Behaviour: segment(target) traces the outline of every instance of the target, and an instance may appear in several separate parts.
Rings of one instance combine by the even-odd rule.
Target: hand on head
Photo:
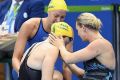
[[[57,36],[53,33],[49,34],[49,42],[59,48],[60,46],[64,46],[65,44],[62,36]]]
[[[60,48],[61,46],[64,46],[70,42],[68,39],[68,38],[73,38],[73,30],[72,30],[72,27],[66,23],[64,22],[57,22],[57,23],[52,24],[52,26],[51,26],[51,34],[49,34],[49,40],[51,44],[55,45],[56,47]],[[62,37],[62,36],[64,36]],[[65,37],[63,38],[63,37]]]

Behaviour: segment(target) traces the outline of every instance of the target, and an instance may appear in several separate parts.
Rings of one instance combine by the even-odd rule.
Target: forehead
[[[66,11],[64,10],[55,10],[53,11],[48,12],[55,15],[66,15]]]

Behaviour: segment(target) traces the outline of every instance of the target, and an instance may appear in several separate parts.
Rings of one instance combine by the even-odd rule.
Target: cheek
[[[79,30],[78,33],[80,37],[84,36],[84,32],[81,30]]]
[[[50,18],[50,20],[53,24],[56,20],[53,16]]]
[[[81,36],[81,32],[79,31],[78,30],[78,35]]]
[[[55,22],[55,17],[54,16],[50,14],[49,16],[49,20],[53,22],[54,20]]]
[[[81,32],[81,30],[79,28],[78,31],[79,35]]]

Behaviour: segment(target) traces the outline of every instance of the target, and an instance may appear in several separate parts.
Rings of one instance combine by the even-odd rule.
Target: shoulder
[[[46,46],[48,51],[52,54],[54,54],[58,53],[59,49],[55,46],[49,43],[45,43],[45,47]]]
[[[26,31],[33,31],[34,29],[34,27],[35,29],[38,24],[39,26],[39,23],[41,19],[42,18],[33,18],[29,19],[23,23],[20,29],[21,32],[21,30],[24,31],[22,30]],[[29,29],[30,30],[28,30],[28,29]]]
[[[93,48],[95,51],[95,49],[98,50],[106,50],[107,48],[107,50],[111,48],[112,48],[112,44],[107,40],[103,38],[104,39],[98,39],[92,42],[88,45],[88,47]]]
[[[59,49],[53,45],[49,43],[49,49],[48,47],[49,53],[52,53],[50,54],[52,57],[52,54],[55,56],[59,54]]]
[[[39,45],[38,48],[39,51],[44,50],[42,51],[46,51],[44,52],[48,55],[53,55],[51,54],[57,55],[57,54],[59,51],[59,49],[53,45],[48,42],[43,41],[36,44],[38,45],[35,46]],[[42,47],[41,48],[41,46],[42,46]],[[50,54],[47,54],[48,53]]]
[[[29,27],[30,27],[39,23],[41,19],[42,18],[31,18],[29,19],[22,24],[25,25],[29,25]]]
[[[112,44],[110,43],[111,42],[106,39],[104,37],[103,39],[99,39],[94,42],[94,44],[96,44],[98,46],[104,46],[102,47],[107,46],[112,46]]]

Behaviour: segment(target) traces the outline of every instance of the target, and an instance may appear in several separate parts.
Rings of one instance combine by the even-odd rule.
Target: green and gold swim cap
[[[67,8],[67,4],[66,6],[65,0],[51,0],[48,6],[48,11],[59,10],[63,10],[67,11],[68,9]]]
[[[64,36],[65,36],[73,38],[73,31],[71,26],[64,22],[56,22],[58,23],[54,23],[51,27],[51,32],[55,34],[57,36],[61,36],[59,35]]]

